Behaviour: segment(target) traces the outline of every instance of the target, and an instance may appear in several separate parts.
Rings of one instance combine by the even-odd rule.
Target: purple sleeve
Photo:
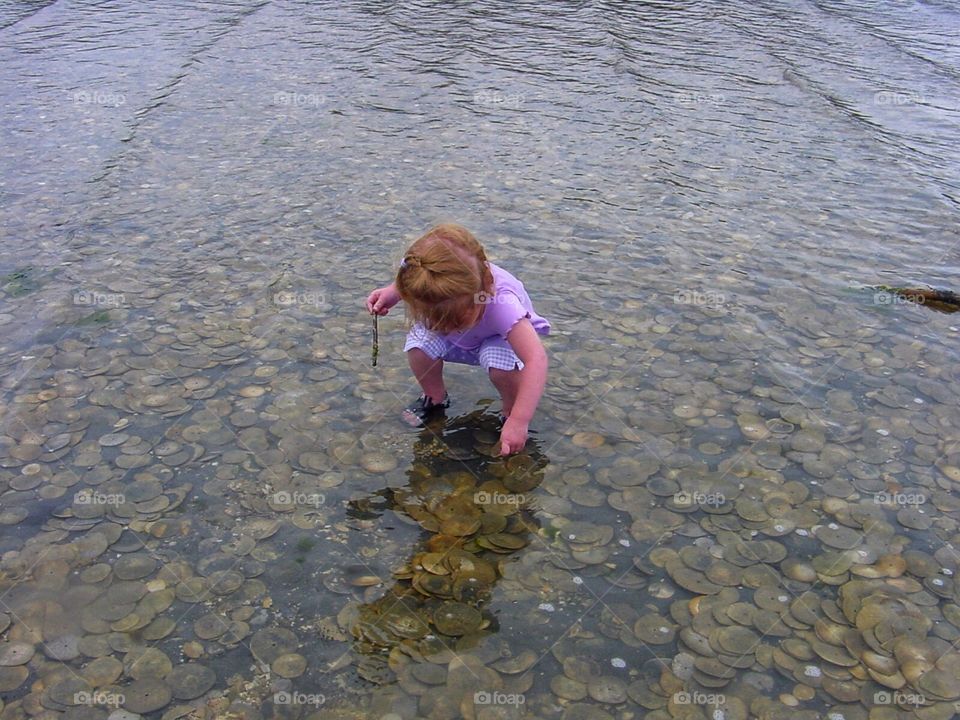
[[[491,314],[490,323],[493,331],[505,338],[516,323],[521,319],[530,315],[517,296],[512,291],[502,291],[495,296],[488,310]]]

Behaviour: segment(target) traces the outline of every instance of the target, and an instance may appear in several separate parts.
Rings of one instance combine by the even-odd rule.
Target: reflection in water
[[[525,547],[539,527],[531,512],[533,498],[529,493],[540,484],[547,461],[534,440],[529,441],[524,452],[506,458],[490,455],[489,441],[496,439],[499,428],[496,417],[478,410],[449,421],[443,429],[439,419],[419,433],[406,487],[386,489],[367,499],[351,502],[354,517],[380,515],[385,507],[408,516],[431,534],[405,564],[392,573],[397,581],[381,598],[352,609],[350,626],[360,675],[373,683],[386,684],[398,679],[406,690],[423,682],[433,686],[443,682],[452,660],[469,664],[470,651],[484,638],[497,631],[497,619],[484,609],[510,555]],[[473,673],[470,693],[493,687],[482,683],[482,674]]]

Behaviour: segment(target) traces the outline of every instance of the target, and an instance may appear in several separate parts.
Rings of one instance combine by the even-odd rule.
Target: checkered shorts
[[[508,342],[502,337],[494,336],[483,341],[477,350],[469,351],[456,346],[438,334],[426,329],[421,323],[415,323],[408,334],[404,346],[404,352],[414,348],[422,349],[431,359],[442,359],[446,361],[481,366],[487,370],[494,368],[508,371],[523,368],[524,364],[516,354]]]

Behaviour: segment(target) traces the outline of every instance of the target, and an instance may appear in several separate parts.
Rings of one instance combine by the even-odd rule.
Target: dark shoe
[[[435,403],[427,399],[425,395],[421,395],[414,403],[406,408],[401,415],[404,421],[414,427],[423,427],[430,418],[442,415],[444,410],[450,406],[449,394],[446,393],[442,402]]]

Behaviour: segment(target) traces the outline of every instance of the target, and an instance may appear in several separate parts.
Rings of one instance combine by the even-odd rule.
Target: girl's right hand
[[[370,293],[366,301],[366,307],[371,314],[386,315],[390,309],[399,302],[400,297],[392,282],[390,285],[376,289]]]

